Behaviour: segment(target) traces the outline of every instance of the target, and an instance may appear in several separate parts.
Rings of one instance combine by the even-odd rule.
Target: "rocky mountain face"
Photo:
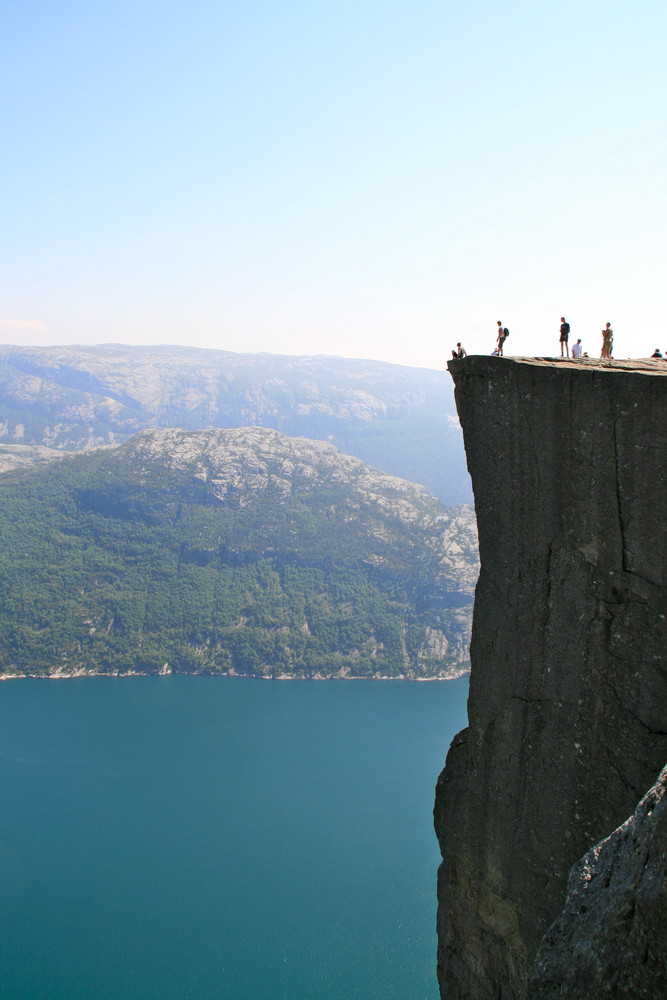
[[[564,908],[543,939],[529,980],[528,1000],[556,1000],[565,996],[572,1000],[588,1000],[592,997],[653,998],[665,996],[665,967],[664,946],[667,929],[667,773],[666,767],[639,804],[634,814],[611,835],[593,848],[572,868]]]
[[[112,344],[99,346],[26,348],[0,345],[0,458],[3,444],[73,451],[123,442],[142,429],[173,427],[188,428],[266,426],[291,435],[325,440],[377,467],[425,485],[447,504],[470,502],[471,496],[450,380],[446,373],[380,363],[328,357],[288,357],[264,354],[249,355],[181,347],[133,347]]]
[[[144,431],[121,446],[6,473],[0,480],[0,668],[5,676],[110,673],[208,672],[276,677],[452,677],[467,671],[472,596],[477,573],[475,520],[469,507],[446,509],[425,488],[373,469],[325,442],[292,438],[271,429],[193,430]]]
[[[667,364],[647,362],[578,362],[471,357],[450,364],[476,501],[481,563],[472,634],[469,726],[453,741],[437,790],[435,820],[443,858],[439,879],[439,972],[442,994],[448,1000],[523,1000],[538,948],[542,943],[529,997],[652,997],[667,995],[667,969],[661,941],[666,930],[663,792],[653,786],[667,756]],[[596,974],[575,984],[567,966]],[[630,932],[618,955],[619,927]],[[569,869],[575,867],[566,903]],[[625,970],[617,975],[620,954]]]
[[[39,445],[28,446],[5,444],[0,444],[0,474],[18,467],[55,459],[62,457],[65,452]]]

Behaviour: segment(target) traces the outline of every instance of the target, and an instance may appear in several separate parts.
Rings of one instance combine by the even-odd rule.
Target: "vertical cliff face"
[[[653,362],[568,362],[474,357],[450,363],[476,501],[481,562],[473,625],[469,726],[453,741],[437,791],[435,817],[443,858],[439,879],[439,972],[443,997],[452,1000],[504,1000],[525,997],[528,974],[543,935],[562,909],[569,870],[593,845],[626,821],[667,760],[667,365]]]

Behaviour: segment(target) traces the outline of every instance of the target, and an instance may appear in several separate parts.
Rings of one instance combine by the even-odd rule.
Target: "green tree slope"
[[[275,431],[245,428],[235,431],[163,431],[142,433],[121,447],[10,472],[0,478],[0,671],[4,676],[181,672],[239,674],[268,677],[452,677],[465,671],[476,558],[474,519],[467,507],[448,511],[422,488],[376,472],[321,442],[294,441]]]

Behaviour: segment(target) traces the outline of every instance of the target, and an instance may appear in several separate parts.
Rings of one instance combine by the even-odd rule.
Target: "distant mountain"
[[[41,446],[13,445],[0,443],[0,473],[25,465],[29,465],[62,457],[64,453],[58,450]]]
[[[2,443],[72,451],[122,442],[142,429],[172,427],[188,428],[261,426],[274,428],[290,435],[326,440],[376,467],[426,486],[446,504],[473,502],[449,374],[443,372],[333,357],[292,357],[264,354],[245,354],[180,347],[134,347],[113,344],[100,346],[24,348],[0,344],[0,456]],[[15,453],[6,457],[3,467],[19,464]]]
[[[267,428],[198,431],[168,430],[142,432],[122,446],[14,470],[0,476],[0,672],[6,676],[188,671],[279,677],[455,677],[467,669],[472,597],[477,575],[476,530],[473,512],[465,506],[447,510],[422,487],[374,470],[324,442],[294,439]]]

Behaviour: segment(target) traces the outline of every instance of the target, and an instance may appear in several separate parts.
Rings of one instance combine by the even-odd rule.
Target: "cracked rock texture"
[[[590,850],[571,871],[565,908],[543,939],[529,983],[528,1000],[588,1000],[592,996],[633,999],[664,997],[667,993],[664,947],[667,932],[667,771],[665,767],[656,783],[643,798],[634,814],[608,838]]]
[[[473,357],[450,363],[476,502],[481,563],[472,631],[469,726],[454,739],[436,791],[435,822],[443,858],[439,875],[438,962],[442,996],[450,1000],[505,1000],[525,997],[529,973],[542,937],[562,909],[570,867],[631,815],[667,759],[667,384],[667,364],[651,362],[558,362],[554,360]],[[623,996],[600,990],[586,996]]]

